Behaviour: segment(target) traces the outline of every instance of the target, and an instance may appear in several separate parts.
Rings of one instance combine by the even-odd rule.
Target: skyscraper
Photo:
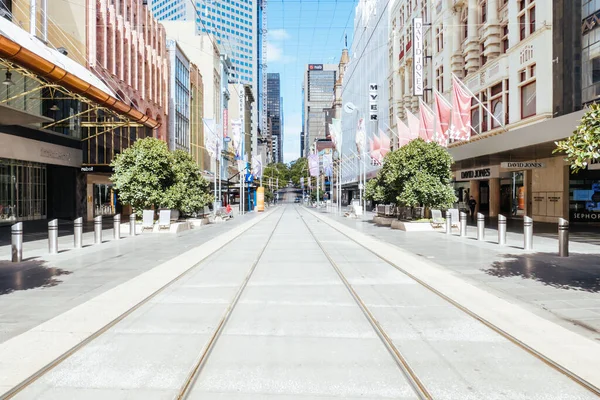
[[[303,145],[300,146],[303,151],[303,156],[307,156],[310,152],[311,146],[315,140],[328,138],[328,124],[334,116],[333,112],[334,94],[335,84],[337,77],[338,66],[334,64],[308,64],[306,68],[304,76],[303,93]]]
[[[239,82],[252,85],[256,94],[258,79],[258,60],[257,56],[258,36],[258,0],[233,1],[229,0],[151,0],[151,8],[154,15],[158,20],[183,21],[196,21],[197,33],[208,33],[214,36],[223,53],[227,53],[231,58],[234,68],[231,77]]]
[[[267,116],[271,121],[271,134],[273,146],[273,162],[283,162],[282,136],[281,113],[282,115],[281,102],[280,77],[280,73],[267,73]]]

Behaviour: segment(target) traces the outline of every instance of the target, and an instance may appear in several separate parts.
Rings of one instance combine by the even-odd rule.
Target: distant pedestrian
[[[477,203],[473,196],[471,196],[469,201],[468,202],[469,207],[471,212],[471,220],[474,221],[475,213],[475,211]]]

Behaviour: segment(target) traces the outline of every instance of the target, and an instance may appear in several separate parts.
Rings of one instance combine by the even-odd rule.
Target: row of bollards
[[[558,226],[559,256],[564,257],[569,257],[569,222],[560,217]],[[523,249],[528,251],[533,250],[533,219],[529,217],[525,216],[523,220],[524,244]],[[506,245],[507,240],[507,218],[503,215],[498,215],[498,245]],[[485,240],[485,216],[481,213],[477,213],[477,240],[481,241]],[[467,214],[464,212],[460,212],[460,223],[459,228],[461,237],[467,237]],[[446,234],[450,235],[452,226],[452,215],[447,211],[446,218]]]
[[[23,223],[19,222],[11,226],[11,244],[12,262],[21,262],[23,258]],[[55,219],[48,222],[48,249],[50,254],[58,254],[58,220]],[[83,218],[74,219],[74,248],[83,248]],[[98,216],[94,218],[94,244],[102,244],[102,216]],[[120,233],[121,215],[116,213],[113,218],[113,238],[118,241],[121,237]],[[136,236],[136,227],[135,229],[136,219],[135,214],[131,214],[130,219],[130,236]]]

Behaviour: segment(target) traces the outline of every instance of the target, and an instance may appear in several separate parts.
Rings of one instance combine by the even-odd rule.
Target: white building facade
[[[419,97],[413,95],[413,18],[421,17],[426,25],[424,33],[424,101],[431,104],[434,89],[449,99],[453,75],[458,77],[477,98],[471,103],[472,135],[470,141],[450,143],[449,150],[454,159],[455,187],[459,203],[464,203],[471,195],[478,202],[478,210],[494,218],[499,214],[520,218],[526,215],[543,222],[556,222],[559,217],[570,218],[569,168],[561,156],[553,155],[554,141],[570,136],[581,115],[581,75],[576,53],[581,51],[581,30],[572,28],[581,23],[581,12],[573,2],[557,0],[550,5],[540,0],[396,0],[390,5],[388,50],[390,65],[388,76],[389,98],[389,125],[396,131],[395,115],[406,122],[405,109],[417,114],[419,107]]]

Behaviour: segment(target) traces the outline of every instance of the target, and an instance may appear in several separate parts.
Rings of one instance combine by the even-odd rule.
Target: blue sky
[[[348,46],[351,47],[352,33],[354,21],[354,11],[357,0],[278,0],[268,2],[268,73],[281,73],[281,89],[284,111],[284,162],[291,162],[300,156],[300,139],[302,108],[302,84],[305,64],[317,64],[338,63],[344,44],[344,33],[348,34]]]

